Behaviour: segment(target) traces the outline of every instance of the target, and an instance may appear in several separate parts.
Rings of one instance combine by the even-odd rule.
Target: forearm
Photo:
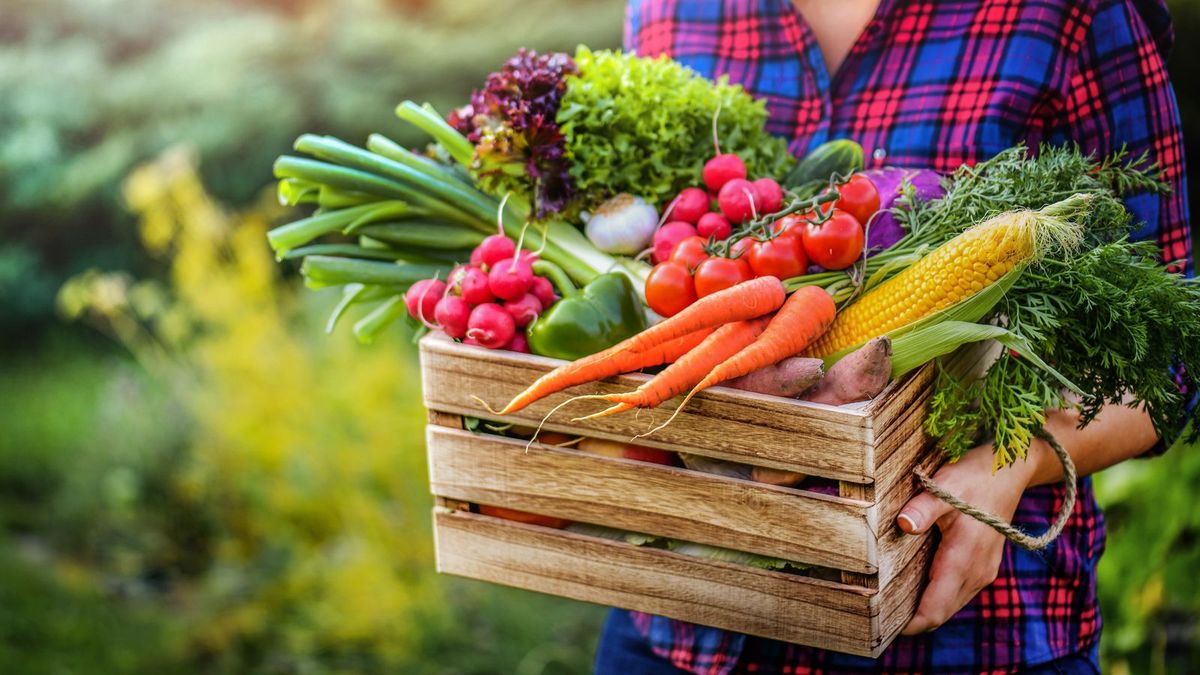
[[[1157,437],[1147,413],[1142,409],[1116,404],[1109,404],[1103,408],[1098,416],[1082,430],[1078,428],[1079,414],[1073,410],[1056,410],[1048,412],[1045,428],[1065,449],[1073,461],[1080,476],[1086,476],[1146,452],[1157,442]],[[1038,438],[1031,447],[1029,459],[1032,465],[1031,486],[1059,482],[1062,478],[1062,465],[1048,444]]]

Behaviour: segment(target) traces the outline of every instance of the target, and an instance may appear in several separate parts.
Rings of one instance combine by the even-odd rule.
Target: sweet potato
[[[728,381],[726,386],[748,391],[790,398],[796,397],[822,379],[823,373],[823,362],[820,358],[790,357],[777,363]]]
[[[869,399],[879,394],[889,381],[891,373],[891,343],[888,337],[882,336],[871,340],[862,347],[836,362],[818,383],[799,397],[804,400],[833,405],[840,405]]]

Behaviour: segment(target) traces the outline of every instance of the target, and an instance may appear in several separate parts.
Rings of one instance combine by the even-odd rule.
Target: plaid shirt
[[[1165,258],[1192,272],[1181,136],[1177,108],[1163,62],[1173,36],[1164,4],[1151,0],[1096,0],[1073,2],[1038,0],[884,0],[836,73],[830,76],[809,27],[787,0],[631,0],[628,10],[625,47],[644,56],[666,54],[710,78],[722,74],[768,102],[770,132],[787,137],[797,155],[833,137],[856,139],[877,163],[951,171],[961,164],[983,160],[1019,142],[1078,143],[1084,150],[1107,154],[1125,145],[1133,155],[1148,151],[1174,189],[1169,196],[1131,195],[1126,204],[1145,225],[1136,236],[1158,240]],[[1006,545],[997,579],[937,631],[917,637],[899,637],[877,661],[775,642],[635,612],[632,619],[657,653],[694,673],[1006,672],[1085,652],[1095,661],[1100,627],[1094,572],[1105,543],[1104,523],[1089,479],[1080,479],[1078,502],[1063,535],[1041,554]],[[1028,531],[1043,532],[1061,502],[1062,488],[1050,485],[1026,491],[1013,521]]]

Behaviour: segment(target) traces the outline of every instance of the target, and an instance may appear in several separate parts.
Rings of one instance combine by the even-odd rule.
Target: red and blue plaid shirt
[[[1181,137],[1177,108],[1163,62],[1173,38],[1166,6],[1153,0],[1099,0],[1072,2],[1037,0],[884,0],[836,73],[830,76],[810,28],[787,0],[631,0],[627,18],[625,48],[647,56],[666,54],[710,78],[723,74],[768,102],[770,131],[789,139],[796,155],[832,138],[854,138],[876,162],[950,172],[961,164],[983,160],[1022,141],[1027,144],[1076,142],[1085,150],[1107,155],[1124,145],[1135,156],[1146,150],[1174,188],[1168,196],[1134,195],[1126,203],[1144,225],[1137,237],[1157,239],[1165,257],[1190,273],[1192,267]],[[1096,654],[1100,627],[1094,571],[1105,544],[1104,524],[1089,479],[1081,479],[1075,510],[1062,536],[1047,550],[1034,554],[1008,544],[996,580],[938,630],[918,637],[899,637],[877,661],[775,642],[637,613],[632,620],[658,654],[694,673],[977,672],[1011,672],[1073,654]],[[1013,521],[1028,531],[1043,532],[1062,500],[1062,488],[1049,486],[1027,490]]]

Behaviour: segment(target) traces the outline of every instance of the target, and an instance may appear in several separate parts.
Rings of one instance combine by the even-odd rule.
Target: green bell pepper
[[[561,268],[546,261],[539,261],[533,264],[535,272],[550,279],[563,297],[544,312],[526,331],[531,352],[535,354],[568,360],[574,360],[603,350],[646,329],[646,318],[641,301],[630,279],[619,271],[601,274],[581,289],[575,287]]]

